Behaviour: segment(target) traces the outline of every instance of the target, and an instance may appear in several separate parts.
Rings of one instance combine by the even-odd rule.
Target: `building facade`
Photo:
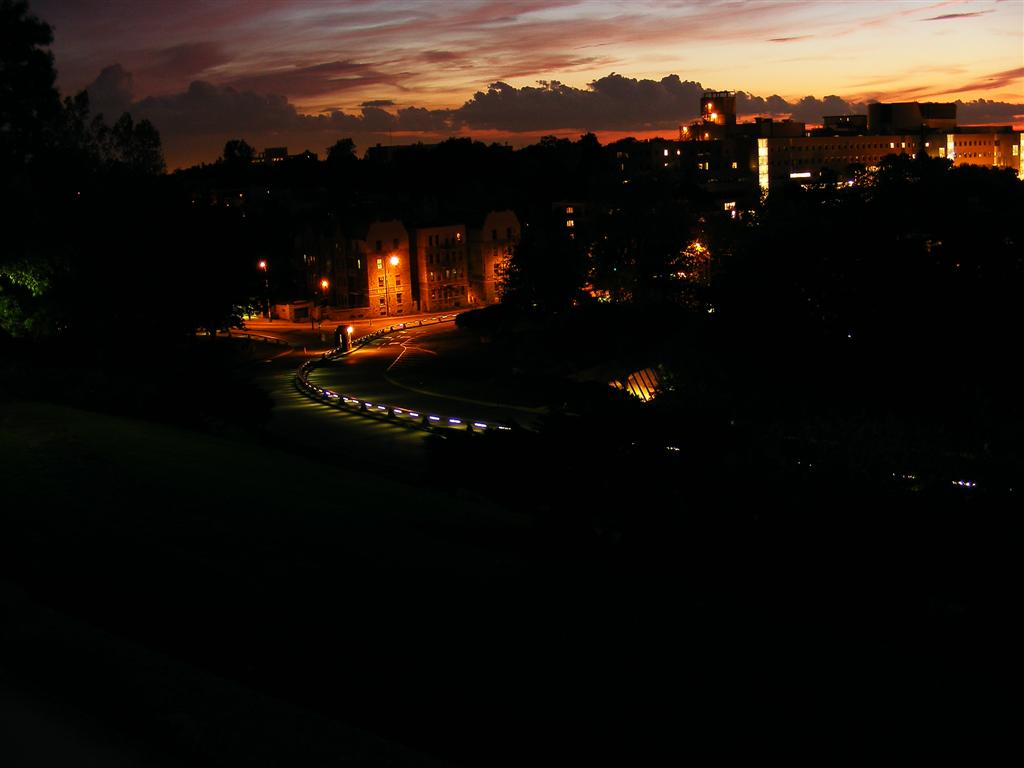
[[[420,310],[426,312],[436,312],[462,308],[474,303],[469,283],[467,238],[465,224],[451,224],[440,226],[416,229],[413,242],[418,273],[418,287]]]
[[[488,212],[480,228],[469,232],[469,304],[491,304],[499,302],[501,297],[501,284],[507,268],[512,251],[520,236],[520,226],[518,218],[514,212],[510,210]]]
[[[366,260],[367,291],[371,315],[397,316],[416,312],[418,308],[413,296],[413,262],[408,232],[400,220],[375,221],[368,226],[362,249]]]

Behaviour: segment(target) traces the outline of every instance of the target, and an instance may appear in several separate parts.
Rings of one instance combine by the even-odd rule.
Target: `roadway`
[[[335,323],[326,324],[318,331],[307,322],[249,320],[243,333],[275,339],[288,345],[265,346],[265,356],[256,360],[255,382],[270,396],[273,406],[263,431],[274,443],[293,452],[353,470],[379,472],[382,466],[402,466],[403,480],[416,484],[429,482],[431,433],[395,422],[317,403],[298,391],[294,381],[296,370],[307,360],[318,359],[333,349]],[[464,389],[458,397],[437,384],[445,362],[465,352],[464,335],[450,322],[402,329],[377,338],[348,355],[318,367],[310,378],[318,385],[376,402],[480,420],[490,419],[505,424],[534,425],[541,416],[540,410],[522,402],[501,404],[487,401],[485,396],[467,397]],[[355,321],[355,339],[395,322],[394,318]],[[402,319],[406,323],[434,318],[434,314]],[[446,382],[458,389],[459,382],[450,376]]]
[[[310,381],[319,386],[368,401],[422,413],[486,423],[514,424],[527,428],[537,428],[545,411],[543,407],[511,392],[502,392],[502,402],[496,402],[486,389],[459,380],[457,372],[449,372],[449,362],[460,368],[465,355],[472,355],[471,340],[451,322],[432,325],[407,326],[375,338],[346,355],[316,367],[310,375]]]

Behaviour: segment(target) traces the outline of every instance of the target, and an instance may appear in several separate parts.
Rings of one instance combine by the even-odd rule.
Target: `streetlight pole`
[[[314,331],[321,321],[321,306],[319,301],[315,301],[313,309],[316,312],[311,312],[311,329]],[[319,283],[323,304],[325,306],[327,302],[327,292],[331,282],[326,278],[322,278]]]
[[[391,316],[389,298],[388,274],[387,266],[389,262],[392,267],[396,267],[400,262],[398,255],[391,255],[385,262],[385,296],[386,316]]]
[[[264,258],[258,261],[258,268],[264,273],[264,302],[265,312],[268,322],[272,321],[272,314],[270,309],[269,290],[268,263]]]

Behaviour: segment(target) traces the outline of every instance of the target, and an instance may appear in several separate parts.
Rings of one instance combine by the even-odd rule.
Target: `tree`
[[[355,151],[355,145],[351,138],[343,138],[336,141],[327,151],[327,162],[333,167],[341,167],[349,165],[356,160]]]
[[[231,139],[225,143],[223,154],[223,162],[227,165],[234,167],[247,165],[252,162],[255,152],[252,146],[247,143],[244,139]]]
[[[51,129],[60,112],[60,101],[55,85],[56,77],[52,53],[43,49],[52,43],[52,31],[49,25],[29,13],[24,0],[0,0],[0,177],[10,181],[11,174],[30,166],[46,149],[51,137]]]
[[[163,173],[165,169],[159,133],[147,119],[135,124],[130,114],[125,112],[110,130],[110,143],[108,149],[108,161],[121,166],[136,174],[154,176]]]
[[[49,207],[47,197],[54,191],[40,180],[38,172],[48,161],[61,111],[52,54],[43,48],[53,42],[50,26],[28,13],[27,3],[18,0],[0,0],[0,205],[5,215],[4,247],[0,251],[0,329],[12,335],[39,334],[48,324],[43,304],[55,270],[48,234],[53,233],[46,218]]]

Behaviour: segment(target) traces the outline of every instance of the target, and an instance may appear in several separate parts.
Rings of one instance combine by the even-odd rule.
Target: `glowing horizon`
[[[110,0],[36,0],[29,8],[54,27],[54,51],[62,91],[66,94],[93,87],[104,68],[119,64],[120,77],[108,76],[105,92],[118,96],[111,105],[146,103],[161,105],[187,91],[193,82],[265,98],[301,116],[370,113],[371,120],[357,126],[368,135],[383,136],[386,117],[402,110],[421,116],[423,136],[439,135],[438,121],[429,113],[461,109],[496,82],[527,90],[552,81],[581,92],[614,74],[631,81],[660,81],[669,75],[713,89],[738,91],[793,103],[809,95],[822,99],[833,94],[848,102],[986,100],[1024,106],[1024,3],[987,0],[792,2],[785,0],[715,0],[669,3],[641,0],[627,5],[603,0],[465,0],[456,3],[367,1],[343,3],[223,0],[219,3],[190,0],[166,5]],[[631,127],[597,125],[594,132],[667,130],[640,120]],[[173,146],[181,126],[159,127]],[[503,135],[522,139],[523,127],[508,123]],[[467,135],[483,135],[492,126],[469,123]],[[548,133],[588,127],[559,125],[554,114]]]

